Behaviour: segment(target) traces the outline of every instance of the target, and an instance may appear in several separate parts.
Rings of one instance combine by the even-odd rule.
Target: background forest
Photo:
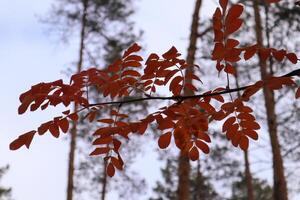
[[[199,161],[191,161],[177,150],[173,144],[165,150],[160,150],[157,144],[159,133],[156,126],[150,127],[144,137],[133,137],[122,151],[126,165],[124,171],[118,171],[112,179],[105,174],[106,165],[101,157],[90,157],[92,139],[91,134],[96,127],[80,122],[72,127],[70,133],[62,136],[58,141],[47,135],[34,141],[30,150],[23,148],[15,152],[9,151],[8,144],[22,132],[36,126],[59,113],[62,107],[22,116],[17,115],[18,96],[36,83],[51,81],[61,77],[66,81],[72,74],[92,66],[104,68],[121,55],[134,41],[141,45],[145,56],[152,52],[164,53],[174,45],[189,64],[198,64],[201,70],[188,72],[200,76],[205,85],[195,85],[202,91],[226,85],[225,77],[218,77],[215,62],[211,61],[211,55],[214,45],[214,31],[212,23],[212,16],[219,1],[203,0],[127,0],[57,0],[27,1],[13,0],[0,2],[0,64],[3,74],[0,81],[2,95],[0,101],[1,110],[0,171],[0,199],[31,200],[51,200],[55,199],[80,200],[112,200],[116,199],[159,200],[272,200],[300,199],[300,173],[299,169],[300,147],[299,121],[300,117],[300,103],[294,100],[294,88],[285,89],[279,92],[266,94],[261,92],[249,102],[261,127],[257,141],[251,142],[248,150],[244,151],[233,147],[222,132],[220,123],[212,122],[209,133],[214,142],[208,155],[201,153]],[[287,0],[271,5],[259,0],[240,0],[229,3],[241,3],[246,6],[242,17],[245,21],[243,28],[234,35],[244,46],[256,43],[266,47],[282,48],[300,55],[300,6],[293,0]],[[300,65],[293,66],[286,60],[280,63],[273,58],[265,62],[255,56],[247,64],[242,63],[235,67],[237,75],[235,82],[231,83],[233,87],[243,86],[260,79],[263,75],[262,68],[266,68],[268,74],[283,75]],[[127,112],[138,116],[152,111],[150,103],[140,103],[123,107]],[[89,92],[96,103],[100,99],[96,89]],[[105,117],[109,111],[104,111],[96,114]]]

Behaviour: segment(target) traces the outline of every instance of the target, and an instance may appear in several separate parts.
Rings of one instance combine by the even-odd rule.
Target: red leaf
[[[98,147],[100,148],[96,148],[92,153],[91,151],[90,156],[102,154],[105,154],[109,152],[110,150],[110,148],[108,147]]]
[[[59,129],[57,124],[56,123],[52,123],[51,125],[50,123],[49,129],[50,133],[55,137],[58,138],[59,136]]]
[[[61,130],[65,133],[67,133],[69,128],[69,122],[66,118],[62,118],[62,119],[57,122],[59,123],[57,123]]]
[[[244,8],[241,4],[236,4],[232,6],[228,11],[228,13],[225,20],[225,26],[227,26],[233,21],[231,20],[235,20],[240,17],[243,12]]]
[[[236,73],[236,72],[235,68],[231,65],[227,63],[224,70],[225,72],[230,74],[235,75]]]
[[[96,138],[98,139],[94,140],[93,145],[96,145],[107,144],[111,143],[113,139],[111,138],[113,137],[109,136],[108,137],[104,137]]]
[[[188,154],[190,159],[193,161],[198,160],[199,156],[199,152],[197,148],[198,147],[193,146],[189,152],[189,154]]]
[[[159,137],[158,144],[161,149],[164,149],[168,147],[170,143],[172,134],[170,133],[172,132],[168,132],[164,134]]]
[[[225,12],[228,4],[228,0],[219,0],[219,4],[221,5],[223,12]]]
[[[249,137],[254,140],[257,140],[258,139],[258,135],[256,131],[252,130],[247,130],[245,129],[241,131],[241,133]]]
[[[78,121],[79,117],[78,117],[77,113],[73,113],[67,116],[69,118],[73,121]]]
[[[278,50],[274,50],[273,49],[272,54],[277,61],[281,62],[284,58],[286,55],[286,51],[285,50],[281,50],[277,51]]]
[[[208,154],[210,150],[209,151],[209,146],[204,142],[200,140],[196,140],[196,142],[195,142],[197,147],[203,151],[201,152],[205,152],[203,153]]]
[[[135,43],[127,49],[124,53],[123,58],[127,57],[128,55],[134,52],[136,52],[140,50],[142,48],[136,43]]]
[[[295,97],[298,98],[300,97],[300,87],[299,87],[296,92]]]
[[[106,171],[108,176],[113,177],[115,173],[115,169],[112,163],[109,163],[107,166],[107,167]]]
[[[176,88],[178,88],[180,83],[183,81],[183,77],[179,76],[176,76],[171,82],[169,88],[169,90],[173,92],[175,95]],[[178,95],[177,93],[176,95]]]
[[[173,47],[161,56],[166,59],[167,59],[167,60],[176,58],[176,57],[180,56],[180,55],[175,47],[173,45]]]
[[[238,18],[232,21],[227,25],[226,25],[225,29],[225,33],[223,33],[227,36],[235,32],[242,26],[243,22],[243,20]]]
[[[31,131],[29,132],[28,132],[19,136],[17,139],[10,143],[10,147],[9,145],[10,150],[16,150],[23,146],[24,144],[28,149],[29,147],[36,132],[37,131]]]
[[[240,44],[238,40],[232,39],[227,39],[226,43],[225,48],[229,48],[230,49],[235,47],[239,45]]]
[[[249,145],[249,139],[245,136],[241,136],[239,143],[240,148],[245,151],[248,149]]]
[[[277,3],[281,1],[282,0],[265,0],[266,2],[270,4],[273,3]]]
[[[297,64],[298,60],[297,55],[294,53],[288,53],[286,56],[290,62],[294,63],[292,64]]]
[[[169,118],[157,118],[158,128],[158,129],[162,130],[172,128],[174,127],[174,122]]]
[[[140,73],[134,70],[127,70],[123,72],[122,72],[121,76],[123,77],[124,76],[135,76],[139,77],[142,75]]]
[[[120,162],[120,160],[114,157],[111,157],[111,162],[117,169],[122,170],[123,168],[123,164],[124,163]]]
[[[114,123],[114,120],[112,119],[101,119],[96,121],[98,121],[98,122],[110,124]]]
[[[235,117],[231,117],[227,119],[224,123],[222,127],[222,132],[226,132],[229,128],[229,127],[233,125],[233,124],[236,120],[236,118]]]
[[[253,46],[246,48],[244,55],[244,59],[247,60],[253,57],[257,51],[256,46]]]
[[[113,139],[113,144],[115,153],[116,152],[118,152],[120,147],[122,143],[117,139]]]

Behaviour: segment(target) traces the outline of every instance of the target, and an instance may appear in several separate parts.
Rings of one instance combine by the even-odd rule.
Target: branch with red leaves
[[[238,88],[229,88],[229,79],[235,76],[237,63],[242,60],[246,61],[257,55],[262,60],[266,60],[273,56],[279,63],[285,59],[296,65],[299,60],[296,54],[282,49],[266,48],[255,44],[240,48],[240,42],[231,35],[241,28],[243,22],[241,18],[244,8],[241,4],[236,4],[228,8],[228,0],[220,0],[220,5],[213,14],[214,46],[211,59],[216,62],[216,68],[219,73],[225,73],[227,77],[227,85],[197,95],[183,96],[183,91],[191,91],[195,94],[200,91],[197,83],[202,83],[201,78],[193,74],[184,75],[187,68],[200,68],[196,65],[188,65],[185,60],[180,58],[180,54],[174,46],[161,56],[152,53],[145,59],[136,53],[142,48],[135,43],[125,51],[122,57],[103,70],[92,68],[73,75],[68,85],[61,80],[47,83],[40,83],[31,87],[28,91],[20,95],[21,104],[18,109],[18,114],[24,114],[27,110],[34,111],[40,108],[44,110],[51,106],[63,105],[67,107],[73,104],[80,106],[79,110],[73,114],[69,110],[63,111],[62,115],[42,124],[38,128],[21,135],[10,144],[10,150],[16,150],[23,146],[29,147],[35,135],[43,135],[48,131],[56,138],[62,133],[68,133],[70,121],[77,122],[81,116],[88,123],[100,124],[93,134],[96,139],[92,142],[96,149],[89,155],[103,155],[107,165],[107,175],[113,176],[116,169],[123,170],[124,163],[119,152],[124,140],[129,139],[130,134],[144,134],[150,124],[155,122],[162,133],[158,140],[158,146],[163,149],[169,146],[173,137],[176,146],[184,153],[188,154],[191,160],[198,160],[200,151],[208,154],[210,150],[208,145],[211,141],[208,131],[209,121],[214,120],[224,121],[222,131],[235,147],[239,147],[243,150],[247,150],[249,145],[249,139],[257,140],[260,127],[253,114],[253,109],[246,105],[247,101],[261,89],[265,87],[271,90],[277,90],[285,87],[296,86],[294,79],[300,76],[300,68],[282,76],[276,77],[271,76],[264,80],[260,80],[253,84]],[[173,100],[170,105],[159,108],[155,112],[143,117],[137,121],[130,121],[130,116],[126,113],[122,113],[122,105],[137,102],[156,100]],[[90,103],[88,91],[90,87],[96,88],[104,102]],[[235,99],[230,95],[230,101],[225,102],[224,95],[233,93],[243,91],[242,96]],[[166,97],[157,96],[157,91],[161,88],[167,88],[171,95]],[[104,107],[110,110],[108,117],[98,115]],[[300,98],[300,87],[298,87],[295,96]],[[87,111],[83,117],[78,114],[82,111]],[[144,97],[136,98],[137,94]],[[276,1],[268,1],[273,4]],[[215,101],[214,105],[210,101]]]

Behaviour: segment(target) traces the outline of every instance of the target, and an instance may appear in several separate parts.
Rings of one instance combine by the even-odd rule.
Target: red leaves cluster
[[[236,71],[234,67],[235,63],[241,60],[241,54],[244,53],[244,60],[247,60],[257,54],[261,59],[262,61],[266,61],[272,55],[277,61],[281,62],[286,57],[291,63],[295,64],[299,61],[295,53],[289,53],[285,50],[277,50],[273,48],[267,48],[256,45],[251,46],[242,48],[239,48],[240,42],[230,36],[240,29],[244,21],[240,18],[243,12],[243,6],[239,4],[234,4],[228,9],[228,0],[220,0],[219,3],[222,8],[217,8],[214,14],[213,19],[214,39],[215,45],[212,54],[212,60],[217,61],[216,68],[220,73],[223,69],[227,74],[235,75]],[[279,1],[269,1],[267,2],[272,3]]]
[[[224,120],[222,130],[234,146],[247,150],[249,145],[249,139],[258,140],[257,131],[260,127],[252,113],[252,109],[244,104],[251,96],[264,87],[275,90],[288,86],[294,86],[295,83],[291,76],[299,76],[299,72],[280,77],[271,77],[242,88],[230,89],[229,85],[191,96],[182,96],[182,91],[199,92],[194,83],[197,81],[201,82],[200,78],[194,74],[186,74],[187,69],[198,65],[189,66],[181,57],[175,46],[160,56],[154,53],[144,60],[138,53],[142,48],[135,43],[124,52],[122,57],[103,70],[92,68],[73,75],[69,84],[64,84],[62,80],[46,83],[39,83],[20,96],[21,104],[18,111],[21,115],[29,109],[34,111],[40,108],[44,111],[49,105],[54,106],[62,104],[66,107],[72,103],[78,106],[78,111],[74,113],[67,111],[52,120],[42,124],[37,128],[20,136],[10,144],[10,150],[16,150],[23,146],[29,147],[35,134],[43,135],[48,131],[55,137],[59,137],[60,132],[68,133],[70,121],[78,121],[80,112],[84,110],[88,111],[83,120],[87,120],[91,123],[100,123],[99,128],[92,134],[96,137],[93,143],[95,149],[90,155],[103,155],[106,165],[107,174],[112,177],[117,169],[122,171],[124,164],[120,152],[124,140],[128,140],[131,134],[144,134],[151,123],[157,123],[157,129],[162,132],[158,140],[158,146],[162,149],[167,148],[173,140],[176,146],[192,160],[197,160],[199,156],[199,150],[207,154],[210,150],[208,145],[211,141],[208,131],[209,120]],[[213,18],[213,25],[215,36],[214,40],[215,44],[212,54],[212,59],[218,62],[216,66],[220,73],[223,69],[225,73],[235,75],[235,65],[243,56],[246,61],[257,54],[264,62],[271,56],[280,62],[285,58],[295,65],[299,61],[295,53],[289,53],[285,50],[278,50],[271,48],[266,48],[256,45],[240,48],[240,42],[231,36],[240,28],[243,22],[240,18],[243,12],[243,5],[236,4],[228,8],[228,0],[219,0],[220,6],[215,12]],[[151,100],[173,100],[172,104],[161,108],[157,111],[144,117],[137,121],[131,122],[129,115],[120,111],[123,104]],[[97,88],[104,101],[90,105],[88,92],[90,87]],[[241,97],[225,103],[224,94],[238,91],[244,90]],[[172,96],[166,97],[153,96],[159,88],[167,88]],[[110,115],[105,118],[99,118],[99,110],[109,105]],[[300,87],[295,94],[296,98],[300,98]],[[136,94],[140,94],[140,98],[132,98]],[[269,3],[278,2],[268,0]],[[212,105],[211,101],[216,101]]]
[[[242,101],[238,99],[233,102],[229,102],[222,105],[222,113],[223,111],[226,117],[230,113],[234,113],[234,115],[227,118],[224,123],[222,128],[222,132],[226,133],[226,136],[228,140],[230,140],[235,147],[239,146],[242,150],[247,150],[249,145],[249,138],[256,140],[258,139],[258,135],[256,131],[256,130],[261,129],[260,128],[259,124],[255,121],[255,117],[251,114],[254,111],[249,107],[244,105]]]
[[[161,135],[158,141],[159,147],[163,149],[168,147],[170,144],[172,135],[174,137],[175,145],[182,151],[188,153],[189,157],[193,160],[197,160],[199,158],[199,154],[198,149],[205,153],[209,153],[209,148],[207,144],[211,142],[209,135],[207,134],[208,128],[208,119],[206,114],[201,109],[199,105],[199,100],[189,100],[191,101],[186,101],[179,104],[173,104],[172,106],[161,108],[161,111],[154,113],[154,117],[158,125],[158,129],[166,132]]]

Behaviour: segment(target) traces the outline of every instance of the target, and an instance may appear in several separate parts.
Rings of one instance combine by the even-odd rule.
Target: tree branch
[[[119,101],[115,101],[105,102],[96,103],[88,105],[88,107],[98,106],[105,105],[123,104],[130,103],[138,102],[142,101],[161,100],[169,100],[182,101],[187,99],[200,98],[213,96],[225,94],[235,92],[241,91],[245,90],[253,85],[253,84],[245,86],[231,89],[226,89],[222,91],[210,93],[204,93],[196,95],[181,96],[177,96],[159,97],[153,97],[137,98]],[[282,76],[280,77],[285,77],[300,76],[300,69],[297,69]]]

